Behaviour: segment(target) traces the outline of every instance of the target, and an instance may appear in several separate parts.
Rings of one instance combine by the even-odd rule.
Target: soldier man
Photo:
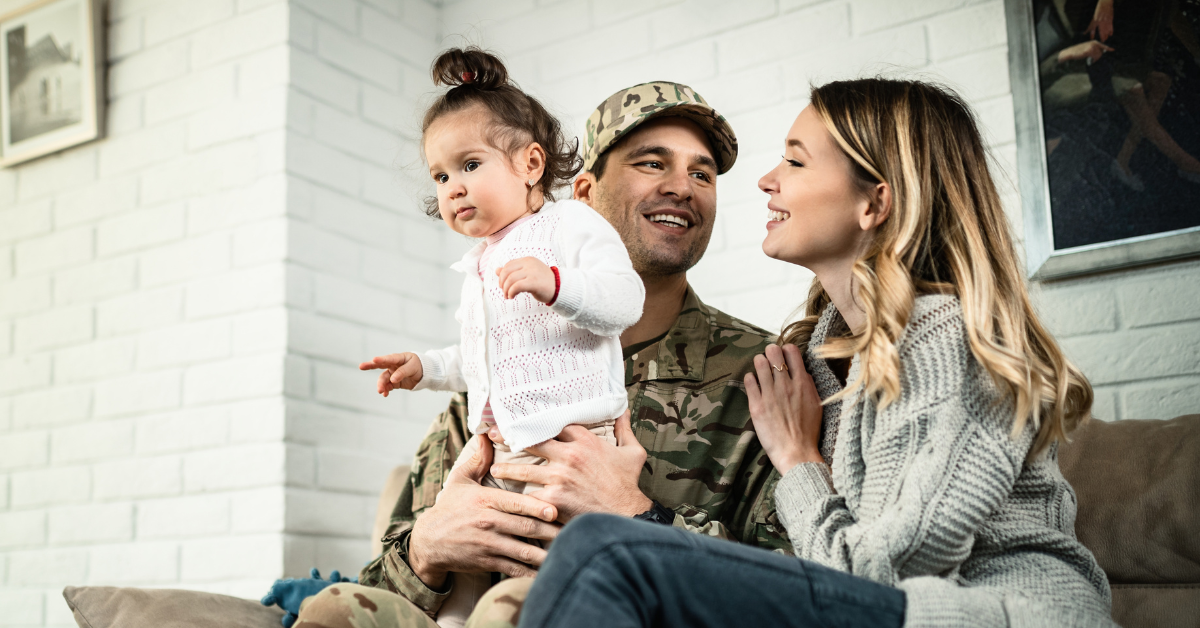
[[[741,379],[770,341],[769,333],[705,305],[687,283],[686,273],[705,253],[716,216],[716,176],[729,170],[737,156],[737,139],[727,122],[688,86],[658,81],[621,90],[602,102],[587,121],[583,172],[574,183],[574,197],[594,208],[616,227],[647,290],[643,318],[621,335],[631,418],[617,422],[617,447],[608,446],[579,426],[570,426],[556,439],[529,449],[548,460],[547,465],[491,465],[491,442],[483,437],[476,466],[448,473],[469,435],[466,396],[459,394],[433,424],[417,452],[410,477],[394,509],[382,554],[360,572],[360,585],[336,584],[307,600],[297,626],[430,627],[453,583],[452,572],[492,572],[512,577],[489,591],[466,626],[511,626],[546,550],[517,538],[552,540],[560,524],[587,512],[622,514],[790,553],[790,546],[774,514],[773,487],[778,478],[755,436]],[[479,485],[488,470],[498,478],[543,484],[543,490],[527,496]]]

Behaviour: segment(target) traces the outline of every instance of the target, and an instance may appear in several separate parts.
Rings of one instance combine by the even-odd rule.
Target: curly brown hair
[[[546,153],[546,166],[534,189],[540,189],[546,203],[554,200],[554,190],[568,185],[582,167],[582,159],[578,154],[579,139],[568,140],[559,121],[536,99],[522,91],[509,77],[507,69],[498,57],[474,46],[463,49],[452,48],[439,55],[433,63],[431,73],[435,84],[450,87],[426,111],[422,125],[422,149],[425,135],[431,125],[442,116],[476,106],[482,106],[491,114],[493,123],[488,141],[496,149],[512,156],[532,142],[538,143]],[[425,199],[425,211],[431,218],[439,216],[436,196]]]

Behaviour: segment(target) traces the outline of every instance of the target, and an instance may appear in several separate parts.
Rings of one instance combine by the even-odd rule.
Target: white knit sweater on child
[[[823,462],[798,464],[778,482],[775,492],[778,510],[797,556],[903,590],[907,593],[905,627],[1111,627],[1109,583],[1092,554],[1075,537],[1076,496],[1057,466],[1056,447],[1032,462],[1025,462],[1035,431],[1030,424],[1016,438],[1010,437],[1014,403],[998,389],[970,350],[959,301],[954,296],[932,295],[917,298],[898,347],[901,363],[900,398],[880,411],[875,401],[858,394],[826,406],[823,421],[837,432],[831,471]],[[842,388],[817,351],[840,316],[831,304],[823,313],[811,338],[806,363],[823,400]],[[847,381],[854,381],[860,369],[855,357]]]
[[[468,421],[477,433],[483,430],[480,419],[489,400],[496,423],[509,447],[515,452],[557,436],[566,425],[595,423],[619,417],[628,406],[619,334],[641,318],[645,289],[616,230],[602,217],[582,202],[567,200],[546,203],[538,213],[517,225],[492,247],[484,267],[479,266],[487,242],[481,242],[450,268],[465,274],[460,304],[455,316],[461,327],[460,344],[422,354],[423,378],[415,389],[468,391]],[[500,289],[496,270],[510,261],[530,256],[559,269],[560,289],[554,305],[544,305],[527,293],[508,300]]]

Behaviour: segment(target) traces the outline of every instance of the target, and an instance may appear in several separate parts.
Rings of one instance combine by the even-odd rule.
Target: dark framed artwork
[[[1011,77],[1017,133],[1018,173],[1023,209],[1028,274],[1035,279],[1050,279],[1200,254],[1200,0],[1005,0]]]
[[[0,17],[0,166],[10,166],[101,137],[103,132],[103,78],[104,60],[101,0],[39,0]]]

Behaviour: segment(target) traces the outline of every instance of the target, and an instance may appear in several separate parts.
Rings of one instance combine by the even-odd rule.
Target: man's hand
[[[419,358],[415,353],[407,352],[374,357],[371,361],[364,362],[359,365],[360,370],[384,369],[377,380],[377,391],[386,398],[390,391],[399,388],[407,390],[413,389],[423,378],[423,367]]]
[[[409,541],[408,562],[413,571],[427,586],[437,589],[443,586],[448,572],[500,572],[513,577],[532,577],[547,555],[545,549],[517,540],[516,536],[549,541],[556,536],[560,526],[554,523],[558,513],[554,507],[535,497],[482,486],[481,482],[493,460],[492,442],[484,435],[479,435],[480,448],[470,462],[451,472],[436,503],[416,520]]]
[[[613,431],[618,445],[613,447],[578,424],[567,426],[557,438],[526,449],[531,453],[546,459],[547,465],[499,464],[492,466],[492,475],[500,479],[541,484],[545,487],[534,493],[536,497],[556,507],[559,521],[564,523],[581,514],[600,513],[634,516],[650,509],[653,502],[639,489],[638,482],[647,454],[633,434],[630,423],[630,414],[627,410],[617,421]]]
[[[511,299],[522,293],[530,293],[538,302],[547,303],[554,299],[556,290],[555,279],[553,272],[546,264],[534,257],[525,257],[510,261],[497,270],[501,290],[507,299]]]

